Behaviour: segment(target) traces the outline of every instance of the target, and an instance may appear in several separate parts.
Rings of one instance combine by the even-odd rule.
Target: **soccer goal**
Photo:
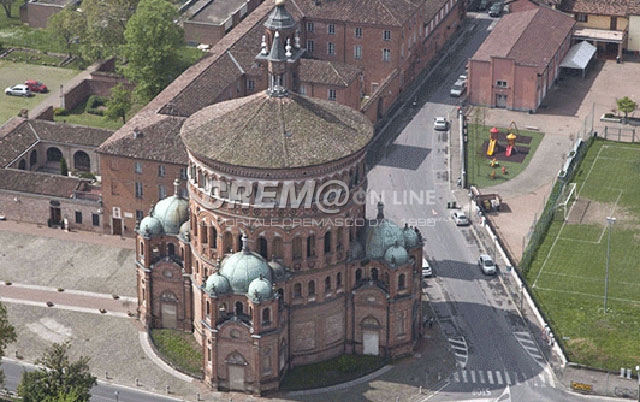
[[[569,183],[568,185],[564,186],[562,192],[558,198],[558,202],[556,207],[557,213],[562,212],[563,219],[566,221],[568,219],[571,208],[576,197],[575,188],[576,190],[576,183]]]

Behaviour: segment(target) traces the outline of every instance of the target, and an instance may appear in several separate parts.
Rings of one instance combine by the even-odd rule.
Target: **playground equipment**
[[[517,127],[514,121],[512,121],[508,129],[508,134],[506,138],[507,138],[508,144],[505,151],[505,154],[508,158],[515,149],[515,141],[517,137],[513,132],[515,130],[516,134],[518,132]]]
[[[490,156],[494,153],[497,142],[499,130],[495,127],[493,127],[490,131],[490,141],[487,150],[487,155]]]

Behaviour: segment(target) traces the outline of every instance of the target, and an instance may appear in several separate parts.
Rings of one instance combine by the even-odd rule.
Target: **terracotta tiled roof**
[[[374,24],[381,24],[389,26],[399,26],[403,25],[405,21],[415,15],[417,9],[425,2],[439,4],[438,10],[447,0],[318,0],[292,0],[299,8],[306,17],[312,19],[324,19],[340,21],[348,21],[353,23]]]
[[[343,158],[365,147],[373,136],[373,126],[366,116],[348,107],[329,101],[293,94],[281,98],[268,96],[264,92],[217,104],[192,115],[183,126],[181,135],[190,152],[203,160],[214,161],[236,166],[277,169],[318,165]]]
[[[355,80],[362,71],[359,67],[341,63],[337,63],[329,61],[309,59],[302,59],[298,71],[299,78],[301,82],[319,83],[336,86],[347,87]]]
[[[636,16],[640,15],[640,0],[629,0],[628,13],[630,15]]]
[[[100,148],[100,152],[110,154],[115,154],[137,159],[164,161],[170,163],[183,164],[187,164],[188,160],[185,148],[179,135],[180,130],[185,118],[165,116],[159,114],[143,115],[136,119],[131,120],[140,124],[133,128],[126,137],[121,137],[116,141],[111,141],[105,144]],[[143,135],[134,137],[134,132],[136,129]]]
[[[0,169],[3,169],[33,144],[37,142],[38,138],[34,132],[26,124],[26,119],[15,117],[11,119],[0,128]]]
[[[539,7],[538,9],[520,12],[506,15],[500,20],[491,33],[485,40],[473,57],[474,60],[490,60],[492,56],[512,58],[522,64],[537,65],[540,71],[544,70],[562,42],[571,31],[575,23],[574,19],[561,12],[545,7]]]
[[[33,172],[11,169],[0,169],[0,189],[11,191],[15,191],[32,194],[37,194],[69,198],[73,195],[74,190],[80,189],[87,180],[67,176],[53,175],[46,173]]]
[[[592,14],[612,16],[618,16],[622,17],[627,15],[629,6],[630,0],[564,0],[559,8],[566,12]]]

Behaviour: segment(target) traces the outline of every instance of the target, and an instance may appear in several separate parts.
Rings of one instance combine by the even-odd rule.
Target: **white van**
[[[426,258],[423,258],[422,261],[422,279],[425,279],[432,276],[433,275],[432,270]]]

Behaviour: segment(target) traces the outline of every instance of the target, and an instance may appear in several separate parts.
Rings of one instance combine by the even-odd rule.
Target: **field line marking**
[[[544,288],[537,288],[537,290],[564,293],[575,295],[601,299],[603,297],[602,294],[595,295],[587,293],[575,291],[564,290],[560,289]],[[637,304],[640,304],[640,300],[627,299],[618,297],[614,297],[608,296],[608,299],[617,300],[617,301],[626,302]]]
[[[563,221],[562,225],[559,231],[557,236],[552,245],[541,267],[532,286],[532,288],[536,288],[536,285],[539,278],[542,273],[547,262],[550,257],[555,246],[560,236],[565,225],[565,222]]]
[[[603,236],[600,236],[600,240],[596,241],[590,241],[586,240],[574,239],[563,237],[558,237],[559,240],[567,241],[584,243],[595,244],[599,244],[602,237]]]

